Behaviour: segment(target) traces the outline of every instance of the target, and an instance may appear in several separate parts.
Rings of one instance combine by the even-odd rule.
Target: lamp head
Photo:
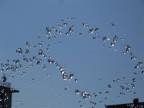
[[[1,80],[2,82],[6,82],[7,80],[6,76],[2,76]]]

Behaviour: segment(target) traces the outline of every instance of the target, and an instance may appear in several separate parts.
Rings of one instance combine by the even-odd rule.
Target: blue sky
[[[10,1],[0,0],[0,53],[0,62],[5,64],[9,58],[10,62],[14,59],[19,59],[24,67],[15,72],[9,71],[0,72],[0,77],[4,74],[8,76],[8,81],[12,83],[12,86],[20,90],[20,93],[13,95],[13,108],[66,108],[80,108],[78,107],[87,108],[92,108],[92,102],[96,102],[98,107],[104,108],[104,104],[113,104],[131,102],[133,98],[138,98],[144,102],[143,93],[138,91],[144,91],[143,76],[141,72],[144,69],[140,69],[143,65],[136,69],[133,68],[138,62],[143,61],[144,57],[143,43],[144,37],[144,11],[144,4],[143,0],[108,0],[110,1],[102,0],[66,0],[27,0],[23,1],[17,0]],[[46,32],[46,27],[57,27],[58,22],[63,20],[68,22],[68,26],[75,25],[74,32],[67,36],[63,34],[57,34],[53,31],[51,36],[51,40],[48,40],[45,34]],[[51,58],[58,62],[58,64],[64,68],[67,73],[74,73],[74,79],[70,81],[63,81],[61,74],[54,64],[49,64],[47,60],[37,55],[39,49],[43,49],[47,56],[47,57],[51,56]],[[22,61],[24,55],[16,54],[16,48],[29,49],[31,54],[25,56],[29,58],[35,56],[43,60],[39,66],[36,66],[35,61],[32,68],[29,63]],[[74,90],[79,90],[81,94],[85,91],[91,94],[91,98],[84,100],[81,95],[76,95]],[[92,27],[98,27],[99,31],[95,34],[88,34],[88,30]],[[118,39],[115,46],[110,49],[110,45],[113,41],[114,35],[117,35]],[[125,45],[130,45],[131,49],[127,54],[123,54],[126,48]],[[135,88],[131,87],[132,78],[136,78]],[[89,28],[84,28],[81,23],[89,23]],[[104,43],[102,40],[104,36],[110,39]],[[27,48],[25,44],[26,42],[30,42],[31,48]],[[134,55],[138,58],[135,60],[129,60]],[[38,42],[40,44],[42,39],[43,41],[42,46],[38,46]],[[65,32],[68,28],[68,27],[61,29]],[[48,52],[46,49],[49,44],[50,46]],[[42,70],[44,66],[47,66],[46,70]],[[101,36],[97,39],[92,39],[97,36]],[[126,88],[122,91],[122,86]],[[39,41],[38,36],[42,37]],[[75,19],[66,19],[70,17]],[[113,27],[111,23],[115,23]],[[74,81],[78,78],[78,82]],[[113,82],[117,79],[117,83]],[[110,91],[107,95],[106,91]],[[112,86],[111,89],[107,86]],[[81,35],[78,33],[84,33]],[[35,44],[37,48],[34,48]],[[130,52],[134,54],[130,55]],[[132,73],[137,73],[136,75]]]

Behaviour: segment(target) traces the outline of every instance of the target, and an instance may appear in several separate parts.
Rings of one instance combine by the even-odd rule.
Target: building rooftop
[[[137,98],[133,100],[133,103],[129,103],[121,104],[110,105],[106,105],[106,108],[144,108],[144,102],[139,102],[139,99]]]

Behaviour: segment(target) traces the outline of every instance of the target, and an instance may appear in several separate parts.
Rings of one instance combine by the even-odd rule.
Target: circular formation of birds
[[[28,70],[29,67],[33,67],[35,64],[39,66],[39,65],[43,65],[43,69],[46,70],[47,65],[53,65],[58,69],[60,74],[61,74],[63,80],[70,81],[74,80],[76,83],[79,79],[75,78],[74,73],[68,73],[66,69],[56,60],[50,55],[46,53],[49,52],[52,45],[54,45],[53,40],[55,38],[60,37],[65,38],[75,35],[81,36],[85,34],[86,33],[81,32],[77,29],[77,25],[75,21],[76,19],[72,17],[69,17],[64,20],[60,20],[56,26],[50,26],[45,28],[45,34],[42,36],[38,36],[39,42],[35,45],[29,41],[25,42],[26,48],[22,48],[20,47],[16,49],[16,54],[21,56],[23,58],[21,59],[15,59],[11,60],[7,59],[5,63],[1,63],[0,68],[1,76],[3,76],[1,79],[2,82],[6,82],[7,78],[2,75],[8,72],[19,72],[19,70],[24,70]],[[129,93],[136,94],[135,88],[136,78],[135,76],[138,74],[144,74],[143,64],[143,60],[138,60],[137,56],[131,51],[131,45],[127,44],[123,44],[123,51],[120,53],[129,55],[129,57],[132,62],[135,61],[136,63],[133,68],[141,72],[134,72],[132,73],[134,76],[129,83],[125,83],[125,81],[127,77],[125,75],[121,78],[117,78],[112,80],[113,83],[109,84],[107,84],[107,89],[108,90],[91,93],[91,91],[76,89],[75,88],[73,92],[82,99],[88,101],[88,102],[91,106],[91,108],[96,108],[97,103],[101,103],[105,100],[107,100],[107,97],[104,98],[104,100],[98,102],[94,99],[99,95],[105,95],[110,93],[113,86],[118,83],[123,82],[123,83],[124,84],[119,86],[120,90],[120,95],[124,95],[129,92]],[[101,36],[99,32],[100,28],[98,27],[92,26],[87,22],[82,22],[80,26],[88,34],[89,38],[93,39],[94,40],[100,40],[103,42],[104,46],[106,46],[110,49],[114,49],[118,42],[119,41],[123,41],[123,37],[120,37],[116,35],[112,36]],[[37,54],[35,55],[29,56],[32,52],[31,50],[36,50]],[[115,23],[110,23],[111,27],[115,27]],[[22,76],[27,73],[24,71],[21,74]],[[82,106],[81,101],[79,101],[80,105],[81,108]],[[58,44],[60,45],[63,43],[59,41]],[[10,74],[9,77],[13,77],[13,74]]]

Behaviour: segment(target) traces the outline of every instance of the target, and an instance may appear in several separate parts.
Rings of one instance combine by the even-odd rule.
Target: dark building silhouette
[[[133,103],[120,104],[114,105],[106,105],[106,108],[144,108],[144,102],[139,102],[139,99],[137,98],[133,100]]]
[[[11,108],[12,107],[11,103],[12,105],[12,93],[20,92],[18,91],[20,90],[16,90],[12,88],[11,89],[11,84],[7,82],[6,81],[6,77],[3,77],[4,80],[1,82],[0,83],[0,108]]]

